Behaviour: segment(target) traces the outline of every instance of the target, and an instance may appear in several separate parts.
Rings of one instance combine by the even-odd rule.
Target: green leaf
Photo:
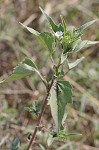
[[[49,53],[53,53],[55,46],[55,41],[54,37],[51,33],[45,32],[43,33],[41,33],[39,37],[40,40],[46,48],[49,48],[47,49],[51,52]]]
[[[73,133],[67,133],[63,130],[61,130],[58,135],[58,137],[62,140],[69,138],[80,136],[83,134]]]
[[[36,100],[34,101],[33,101],[32,105],[28,105],[24,107],[25,110],[31,113],[33,113],[37,118],[38,116],[38,115],[42,106],[42,101],[38,100],[40,101]]]
[[[59,132],[59,131],[62,127],[62,120],[64,115],[65,109],[66,104],[68,103],[72,103],[72,87],[68,81],[55,81],[52,88],[51,87],[50,96],[49,103],[50,105],[52,116],[54,120],[57,132]]]
[[[51,89],[50,94],[49,104],[51,109],[51,113],[55,123],[57,131],[58,129],[58,103],[56,89],[56,83],[55,81]]]
[[[25,59],[15,67],[12,73],[12,74],[2,81],[0,83],[3,83],[7,82],[12,81],[23,78],[31,74],[35,71],[38,72],[37,67],[33,61],[27,58]]]
[[[67,57],[67,56],[62,53],[61,56],[61,63],[59,64],[62,64],[66,61]]]
[[[48,50],[52,53],[55,46],[53,45],[55,45],[55,41],[54,36],[50,33],[46,32],[42,33],[40,33],[37,31],[31,28],[24,25],[25,24],[19,23],[23,26],[30,32],[37,36],[38,40],[41,41],[42,44],[47,48],[48,48]]]
[[[85,29],[94,23],[99,20],[99,19],[94,19],[96,20],[93,20],[89,22],[88,22],[76,29],[74,29],[74,33],[79,36],[82,34]]]
[[[64,16],[61,16],[62,24],[64,30],[64,34],[65,36],[67,32],[66,23],[63,17]]]
[[[32,28],[28,27],[25,25],[21,23],[19,23],[31,33],[37,36],[39,36],[40,33]]]
[[[74,43],[73,48],[73,52],[77,52],[86,48],[90,47],[91,46],[99,43],[99,41],[93,41],[83,40],[83,41],[80,39]]]
[[[85,57],[81,57],[81,58],[76,60],[75,62],[71,63],[70,64],[67,60],[67,62],[69,69],[71,69],[75,67],[84,59],[85,59]]]
[[[64,128],[64,126],[68,113],[64,113],[64,115],[62,119],[62,125]]]
[[[18,138],[14,139],[16,140],[10,141],[9,139],[10,145],[10,150],[20,150],[20,142]]]
[[[58,86],[59,90],[58,97],[58,125],[59,131],[62,127],[63,129],[62,124],[62,120],[64,115],[65,109],[67,103],[72,103],[72,87],[68,81],[58,81]]]
[[[49,135],[49,137],[47,141],[48,146],[50,146],[53,142],[53,135]]]
[[[40,6],[40,9],[43,14],[46,18],[50,24],[54,32],[61,31],[63,31],[63,27],[60,25],[62,24],[56,25],[50,16],[46,14],[46,13]]]
[[[31,28],[24,25],[25,24],[19,23],[24,27],[30,32],[37,36],[38,40],[41,41],[42,44],[46,47],[47,47],[50,52],[52,52],[55,46],[55,41],[54,36],[50,33],[46,32],[42,33],[40,33],[37,31]]]
[[[57,136],[55,132],[54,132],[50,134],[49,135],[47,141],[48,146],[51,146],[53,142],[56,138]],[[55,133],[55,137],[54,135]]]
[[[51,18],[51,17],[47,15],[45,11],[41,8],[40,9],[41,11],[46,18],[50,24],[54,32],[57,32],[57,26]]]

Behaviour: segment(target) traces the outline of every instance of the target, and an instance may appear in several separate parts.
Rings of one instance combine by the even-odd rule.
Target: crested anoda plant
[[[53,131],[49,132],[48,145],[51,145],[54,139],[57,138],[64,139],[73,134],[66,133],[64,126],[64,119],[66,119],[65,108],[68,103],[72,103],[72,88],[71,84],[67,81],[64,81],[63,78],[68,72],[79,64],[84,58],[84,57],[78,58],[80,59],[75,60],[75,62],[70,63],[69,57],[72,53],[76,53],[92,45],[99,43],[98,41],[94,41],[82,40],[82,35],[86,28],[94,23],[99,19],[96,19],[87,23],[86,23],[78,28],[74,28],[72,31],[68,31],[66,25],[64,18],[61,15],[61,23],[57,25],[53,21],[50,16],[48,16],[44,10],[40,8],[43,14],[46,18],[49,23],[52,30],[51,31],[53,32],[45,32],[41,33],[29,27],[28,27],[21,23],[23,27],[25,27],[30,33],[34,34],[45,47],[49,52],[49,56],[52,62],[53,66],[53,74],[48,81],[47,78],[43,77],[35,63],[30,58],[26,58],[14,68],[14,70],[11,75],[5,79],[0,83],[5,83],[11,81],[23,78],[29,75],[32,75],[34,72],[38,74],[44,84],[46,88],[46,95],[43,104],[42,104],[38,102],[34,102],[32,106],[25,107],[25,109],[36,114],[38,119],[37,124],[35,128],[29,143],[27,150],[29,150],[31,146],[34,142],[39,126],[40,127],[43,114],[47,104],[49,104],[50,110],[51,108],[51,113],[54,121],[55,127]],[[67,63],[67,71],[65,71],[64,67],[64,63],[66,65]],[[55,58],[57,58],[57,62],[56,60]]]

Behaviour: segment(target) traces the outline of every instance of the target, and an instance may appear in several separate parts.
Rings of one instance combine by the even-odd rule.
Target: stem
[[[37,71],[37,72],[40,77],[42,81],[46,87],[47,89],[47,83],[45,79],[43,77],[39,71]]]
[[[45,98],[44,103],[41,109],[41,112],[38,117],[37,126],[35,128],[34,133],[33,133],[30,141],[28,146],[27,150],[29,150],[32,144],[32,142],[33,144],[37,133],[38,127],[41,123],[41,120],[45,110],[45,108],[48,102],[48,96],[49,98],[51,88],[53,85],[54,80],[52,78],[52,81],[49,87],[48,86],[48,90]]]

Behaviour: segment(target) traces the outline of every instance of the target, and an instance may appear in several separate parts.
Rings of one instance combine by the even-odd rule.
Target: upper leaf
[[[40,33],[32,28],[28,27],[25,25],[21,23],[19,23],[31,33],[37,36],[39,36]]]
[[[37,72],[37,67],[33,61],[27,58],[25,59],[15,67],[12,73],[12,74],[2,81],[0,83],[2,83],[11,81],[23,78],[31,74],[35,71]]]
[[[57,81],[55,81],[52,88],[51,87],[50,96],[49,102],[50,106],[52,115],[55,122],[56,128],[58,133],[62,127],[62,120],[64,115],[65,107],[67,103],[72,103],[72,87],[68,81],[65,81],[61,80],[63,81],[58,81],[58,84]]]
[[[99,41],[93,41],[83,40],[83,41],[80,39],[76,41],[73,46],[73,52],[77,52],[86,48],[90,47],[91,45],[98,44],[99,42]]]
[[[43,33],[41,33],[39,37],[39,39],[45,47],[47,47],[51,54],[52,53],[53,53],[55,46],[55,41],[54,37],[51,33],[45,32]]]
[[[48,48],[48,50],[52,53],[54,50],[55,45],[55,41],[54,36],[50,33],[46,32],[42,33],[40,33],[37,31],[31,28],[24,25],[25,24],[19,23],[26,28],[30,33],[34,34],[43,45],[44,46],[47,48]]]
[[[41,7],[40,10],[41,10],[43,14],[46,18],[50,24],[54,32],[61,31],[63,31],[63,27],[60,25],[62,24],[56,25],[50,16],[46,14],[46,13]]]
[[[82,35],[83,31],[88,27],[94,23],[99,20],[99,19],[94,19],[96,20],[93,20],[89,22],[88,22],[76,29],[74,29],[74,33],[78,36]]]
[[[62,25],[64,30],[64,34],[65,36],[67,32],[66,23],[62,15],[61,17]]]

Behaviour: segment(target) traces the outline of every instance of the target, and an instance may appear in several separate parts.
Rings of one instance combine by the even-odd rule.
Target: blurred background
[[[32,58],[36,63],[38,67],[43,75],[50,73],[50,61],[48,58],[48,51],[41,47],[38,43],[34,36],[24,29],[22,27],[19,23],[20,22],[35,29],[39,31],[48,31],[49,27],[47,22],[40,11],[39,6],[40,6],[53,18],[56,23],[59,23],[60,19],[60,14],[62,14],[66,21],[68,29],[70,29],[75,26],[79,27],[81,25],[91,20],[95,19],[99,17],[99,0],[49,0],[51,1],[45,0],[0,0],[0,81],[6,77],[20,61],[26,57]],[[98,150],[99,148],[99,82],[99,45],[97,45],[82,51],[78,54],[72,55],[71,58],[72,60],[78,58],[83,55],[87,58],[65,77],[65,81],[66,80],[70,81],[73,86],[73,105],[68,105],[67,108],[68,112],[68,116],[66,122],[66,128],[68,132],[73,133],[79,133],[83,135],[81,136],[62,141],[55,141],[51,147],[47,146],[46,142],[48,134],[42,132],[38,134],[37,141],[34,146],[34,150],[41,150],[38,143],[42,144],[45,150]],[[9,150],[9,139],[13,140],[14,138],[18,137],[21,142],[21,149],[25,149],[29,133],[32,133],[34,128],[36,124],[36,118],[31,114],[24,110],[24,106],[27,104],[32,104],[33,100],[43,100],[46,92],[44,86],[40,81],[38,76],[34,74],[33,76],[28,77],[24,79],[1,85],[0,86],[0,150]],[[88,28],[83,36],[84,39],[93,40],[99,41],[99,21],[93,25],[89,28]],[[42,122],[46,127],[51,128],[53,123],[49,108],[46,108],[45,114]]]

